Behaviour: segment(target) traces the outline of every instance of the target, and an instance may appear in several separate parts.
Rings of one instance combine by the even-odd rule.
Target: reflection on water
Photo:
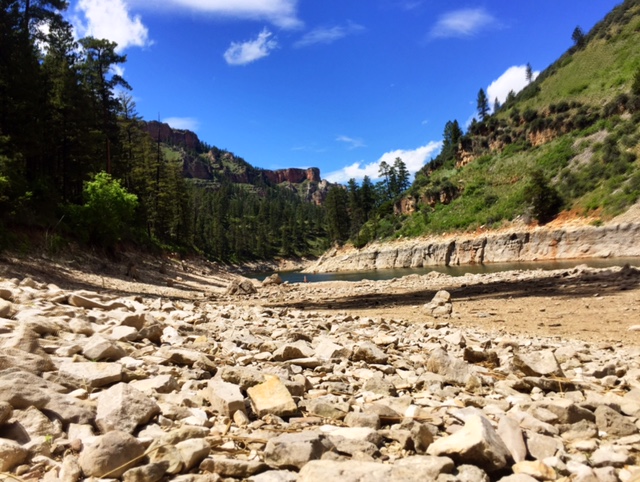
[[[612,258],[604,259],[597,258],[593,259],[581,259],[550,261],[503,263],[482,264],[478,265],[444,266],[435,266],[424,268],[409,268],[343,272],[314,274],[297,272],[278,272],[284,282],[295,283],[304,282],[305,278],[309,282],[334,281],[388,280],[413,274],[424,275],[434,271],[443,273],[453,276],[462,276],[468,273],[476,274],[491,273],[513,270],[531,270],[540,269],[544,270],[569,269],[579,265],[585,265],[596,268],[604,268],[624,265],[628,263],[633,266],[640,266],[640,258]],[[261,280],[274,273],[254,273],[248,277]]]

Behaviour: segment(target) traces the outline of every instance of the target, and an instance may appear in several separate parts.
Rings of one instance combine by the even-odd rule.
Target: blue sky
[[[503,100],[510,90],[517,91],[525,85],[525,67],[528,62],[536,72],[544,69],[570,47],[572,30],[578,25],[586,32],[621,0],[493,0],[456,2],[436,0],[71,0],[67,14],[79,36],[91,35],[116,41],[127,58],[123,75],[132,87],[138,113],[147,120],[161,119],[174,127],[194,130],[202,140],[240,156],[253,165],[260,168],[319,167],[323,178],[344,183],[350,178],[377,177],[379,161],[401,157],[413,173],[438,152],[445,122],[456,119],[464,127],[475,114],[477,92],[483,87],[491,99]]]

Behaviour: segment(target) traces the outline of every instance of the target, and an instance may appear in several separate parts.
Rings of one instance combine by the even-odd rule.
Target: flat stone
[[[122,380],[122,367],[119,363],[97,362],[63,362],[60,366],[59,371],[59,375],[65,382],[75,387],[84,388],[97,388],[116,383]]]
[[[223,477],[230,477],[242,479],[246,479],[259,473],[264,472],[268,469],[268,465],[258,460],[247,460],[231,459],[224,456],[215,455],[207,459],[200,465],[200,469],[215,473]]]
[[[298,473],[296,472],[285,470],[270,470],[256,475],[252,476],[247,479],[249,482],[296,482],[298,478]]]
[[[325,482],[330,480],[344,482],[435,482],[435,478],[426,476],[410,466],[397,466],[375,462],[349,461],[315,460],[306,464],[299,473],[298,482]]]
[[[160,375],[141,380],[135,380],[129,383],[129,385],[143,392],[160,393],[170,393],[179,389],[179,384],[175,377],[171,375]]]
[[[259,418],[267,414],[271,414],[283,417],[291,416],[296,414],[298,410],[297,406],[286,386],[278,377],[270,377],[264,382],[249,388],[247,392],[254,410]]]
[[[541,350],[530,353],[516,353],[513,358],[513,365],[527,376],[552,376],[565,377],[553,352],[549,350]]]
[[[269,440],[264,450],[265,461],[269,466],[280,469],[285,469],[298,470],[305,466],[309,461],[320,459],[324,453],[330,449],[323,441],[323,435],[317,432],[306,432],[284,434]]]

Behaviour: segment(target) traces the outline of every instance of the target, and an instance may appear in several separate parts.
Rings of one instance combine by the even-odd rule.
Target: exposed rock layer
[[[462,235],[456,237],[424,238],[369,245],[360,250],[350,248],[330,250],[305,271],[312,272],[350,271],[401,268],[417,268],[440,265],[445,266],[471,264],[529,261],[640,256],[640,223],[622,223],[598,227],[590,226],[557,229],[545,228],[517,230],[476,236]]]

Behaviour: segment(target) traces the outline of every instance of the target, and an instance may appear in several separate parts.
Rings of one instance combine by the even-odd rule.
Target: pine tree
[[[478,93],[477,100],[477,110],[481,121],[483,121],[488,117],[489,113],[489,106],[488,99],[484,90],[481,88]]]

